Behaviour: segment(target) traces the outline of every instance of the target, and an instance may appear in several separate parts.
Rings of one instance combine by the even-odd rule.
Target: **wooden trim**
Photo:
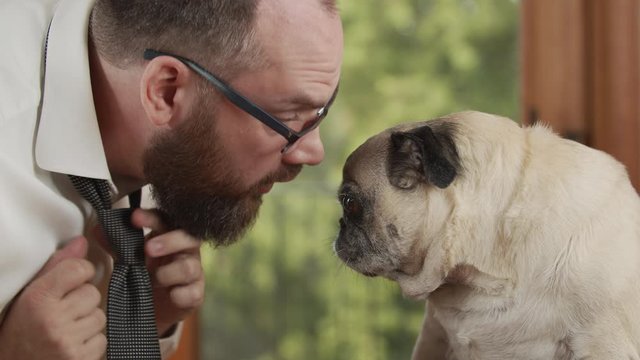
[[[583,15],[585,6],[583,0],[523,0],[521,4],[521,34],[522,92],[522,120],[526,125],[541,121],[552,126],[556,132],[584,143],[587,131],[586,124],[586,65],[584,61],[585,48],[584,39],[585,20]]]
[[[606,1],[590,0],[589,5],[589,13],[591,14],[589,48],[589,58],[593,60],[590,71],[592,77],[590,87],[591,99],[589,111],[592,115],[592,136],[589,142],[591,146],[601,149],[611,154],[625,164],[636,189],[640,189],[640,120],[640,55],[640,28],[638,24],[640,11],[640,6],[638,0],[610,0]]]
[[[200,338],[199,333],[199,314],[196,312],[188,317],[183,324],[183,331],[180,343],[176,352],[168,360],[200,360],[200,346],[199,342]]]
[[[609,153],[625,164],[636,190],[640,188],[640,1],[634,0],[522,0],[521,7],[522,120],[527,125],[539,120],[549,124],[561,135],[581,142]]]

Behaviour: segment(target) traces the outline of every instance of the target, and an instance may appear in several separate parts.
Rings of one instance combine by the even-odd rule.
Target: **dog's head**
[[[337,196],[343,208],[339,234],[334,244],[334,250],[338,257],[350,267],[366,276],[381,276],[397,281],[406,295],[412,297],[424,297],[446,282],[469,283],[478,269],[487,272],[487,259],[495,255],[491,252],[504,244],[496,244],[498,226],[492,223],[510,200],[519,176],[524,152],[521,129],[509,119],[476,112],[464,112],[429,121],[396,126],[370,138],[349,156],[343,168],[343,180]]]
[[[368,276],[382,276],[397,280],[404,275],[412,276],[423,270],[423,261],[430,245],[419,239],[434,238],[442,228],[450,209],[445,190],[454,182],[461,169],[455,143],[456,123],[436,120],[395,127],[370,138],[349,156],[343,170],[343,181],[337,197],[343,208],[343,216],[340,220],[340,232],[334,244],[334,251],[348,266]]]

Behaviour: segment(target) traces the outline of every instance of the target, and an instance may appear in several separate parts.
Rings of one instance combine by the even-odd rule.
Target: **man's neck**
[[[135,67],[128,69],[120,69],[112,65],[99,55],[92,41],[89,41],[89,57],[92,89],[95,108],[108,165],[113,179],[125,179],[125,183],[144,183],[143,168],[143,152],[148,140],[149,131],[144,112],[140,104],[139,95],[139,84],[140,74]]]

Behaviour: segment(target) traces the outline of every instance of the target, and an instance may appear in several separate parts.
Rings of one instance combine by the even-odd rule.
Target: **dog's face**
[[[338,257],[353,269],[368,276],[381,276],[400,281],[404,277],[410,277],[424,272],[436,278],[443,277],[443,254],[438,254],[440,247],[431,245],[437,242],[451,208],[446,189],[455,181],[460,166],[455,144],[456,127],[452,123],[436,120],[392,128],[369,139],[350,155],[343,168],[343,180],[337,196],[343,208],[339,234],[334,244],[334,250]],[[432,264],[425,264],[427,252],[439,259]]]
[[[356,271],[369,276],[382,276],[397,281],[405,296],[429,300],[430,309],[420,341],[426,353],[433,354],[433,343],[445,344],[454,354],[477,354],[478,358],[502,358],[527,357],[552,358],[554,354],[594,354],[593,339],[602,339],[603,358],[610,357],[610,349],[624,349],[619,358],[638,351],[626,339],[639,339],[640,331],[632,329],[627,320],[639,312],[633,300],[640,291],[633,283],[638,271],[640,204],[623,166],[606,154],[561,138],[544,126],[522,128],[511,120],[495,115],[465,111],[436,120],[392,128],[370,138],[348,157],[343,170],[343,180],[338,195],[344,211],[334,249],[338,257]]]

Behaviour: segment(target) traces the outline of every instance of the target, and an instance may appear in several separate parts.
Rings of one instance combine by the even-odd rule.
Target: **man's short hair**
[[[143,51],[148,48],[172,53],[192,59],[228,81],[243,71],[256,70],[269,65],[269,60],[264,56],[262,46],[256,39],[255,29],[257,8],[261,0],[97,0],[92,11],[89,28],[90,36],[99,54],[115,67],[124,68],[143,61]],[[329,14],[338,14],[336,0],[316,0]],[[206,86],[201,89],[206,92]]]
[[[143,51],[148,48],[170,52],[190,58],[224,77],[232,77],[238,71],[259,66],[259,59],[263,59],[260,47],[255,40],[255,27],[256,9],[260,0],[97,0],[93,9],[90,22],[90,36],[99,54],[113,65],[122,68],[143,61]]]

